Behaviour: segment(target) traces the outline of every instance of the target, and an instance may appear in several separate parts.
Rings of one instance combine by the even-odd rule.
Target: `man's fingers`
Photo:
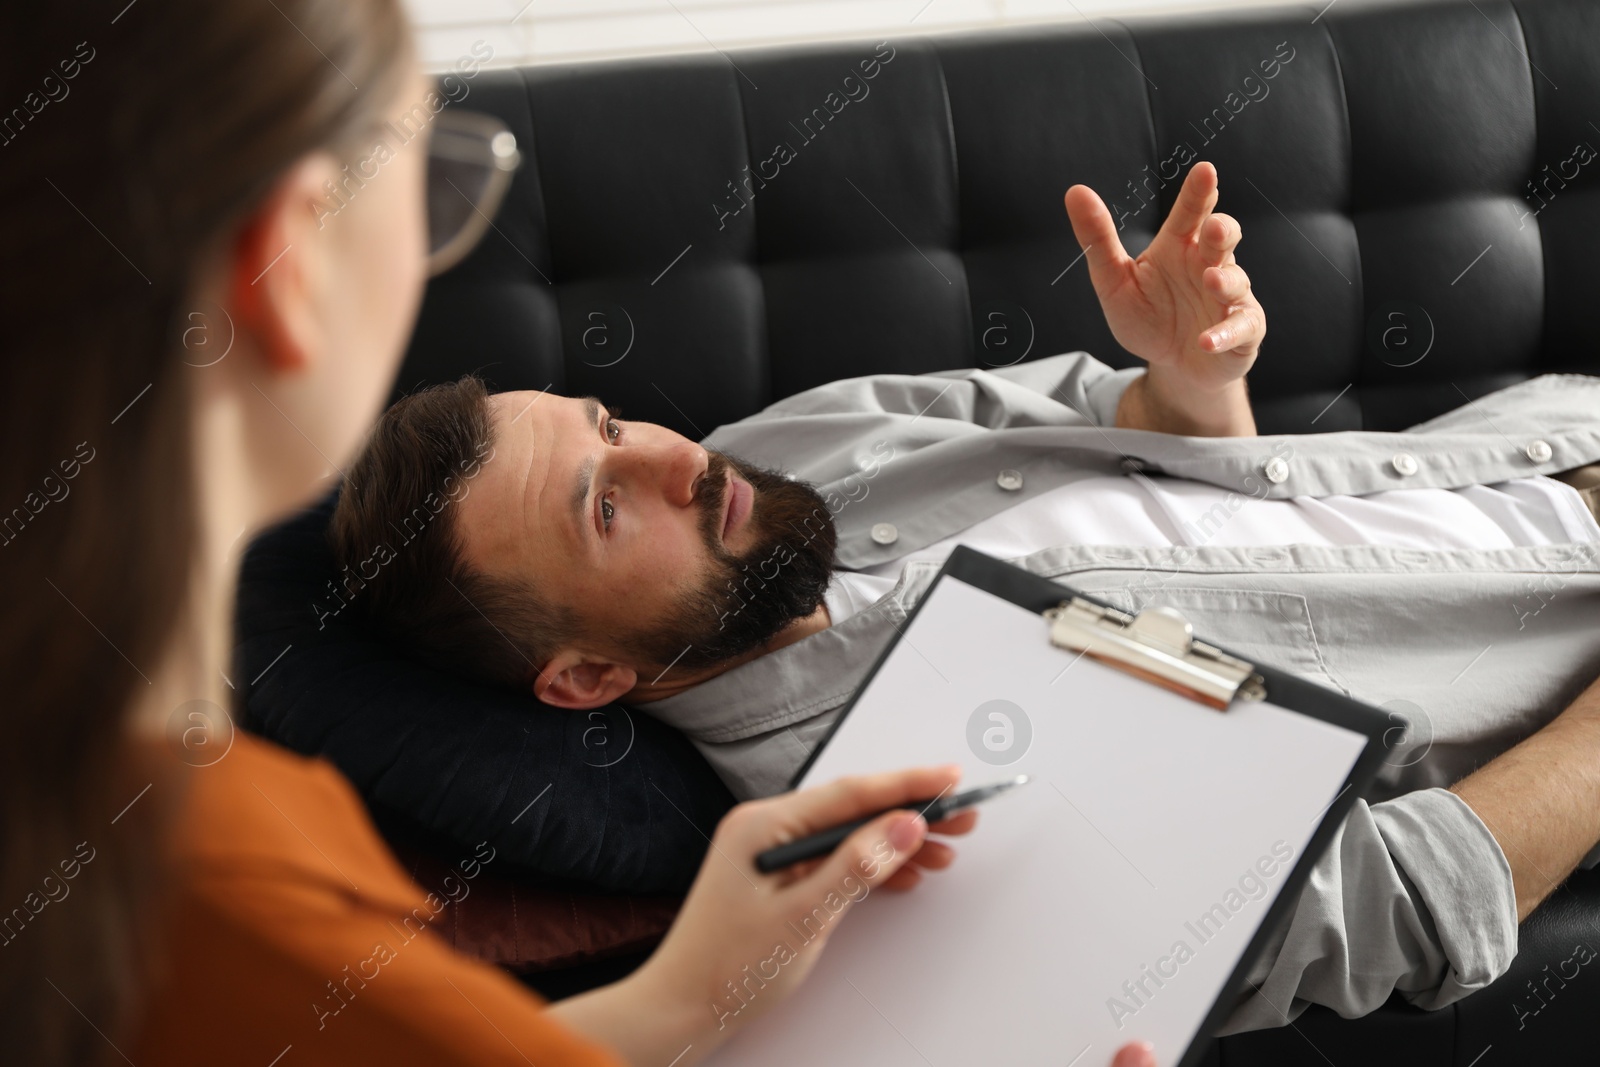
[[[1195,164],[1187,175],[1172,209],[1161,227],[1160,233],[1179,240],[1195,239],[1203,222],[1215,206],[1217,199],[1217,172],[1211,163],[1203,161]]]
[[[1209,265],[1220,265],[1232,262],[1230,257],[1242,237],[1242,229],[1237,220],[1224,213],[1212,212],[1201,227],[1200,245],[1204,260]]]
[[[1211,352],[1222,352],[1257,346],[1264,337],[1265,325],[1263,316],[1253,307],[1235,309],[1220,323],[1208,329],[1201,334],[1199,341],[1201,349]]]
[[[1234,263],[1221,266],[1210,266],[1204,271],[1203,278],[1207,291],[1222,304],[1226,305],[1241,302],[1250,291],[1251,284],[1246,272]]]
[[[1099,292],[1114,288],[1131,260],[1122,245],[1112,216],[1099,196],[1087,186],[1081,184],[1070,187],[1063,198],[1074,234],[1084,254],[1094,286]]]

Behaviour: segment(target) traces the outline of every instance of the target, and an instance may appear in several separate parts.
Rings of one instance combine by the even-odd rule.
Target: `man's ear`
[[[633,689],[637,680],[637,673],[633,668],[571,648],[563,648],[547,663],[534,682],[534,694],[542,702],[559,707],[577,710],[596,708],[612,703]]]
[[[321,234],[322,181],[337,173],[328,156],[313,153],[290,168],[242,225],[233,244],[228,267],[228,300],[238,327],[255,337],[261,356],[273,372],[303,370],[317,354],[327,350],[321,301],[324,297],[328,247]]]

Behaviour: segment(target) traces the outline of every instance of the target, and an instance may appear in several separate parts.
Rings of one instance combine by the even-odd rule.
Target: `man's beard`
[[[831,578],[837,536],[833,518],[823,499],[811,485],[710,450],[708,467],[697,494],[701,532],[711,560],[711,574],[700,587],[680,594],[664,617],[633,632],[624,647],[637,658],[664,673],[668,668],[693,671],[722,663],[763,646],[789,624],[812,615],[822,603]],[[720,528],[730,468],[752,486],[754,493],[747,527],[756,535],[753,545],[740,555],[723,545]]]

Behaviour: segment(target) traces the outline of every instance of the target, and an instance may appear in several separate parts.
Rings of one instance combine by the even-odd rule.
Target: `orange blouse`
[[[173,829],[174,880],[166,954],[129,1058],[139,1064],[251,1064],[257,1067],[305,1067],[336,1064],[613,1067],[622,1061],[548,1017],[542,1000],[507,974],[454,952],[424,924],[450,902],[413,884],[381,841],[350,784],[323,760],[308,760],[240,732],[225,757],[213,765],[192,769],[190,789]]]

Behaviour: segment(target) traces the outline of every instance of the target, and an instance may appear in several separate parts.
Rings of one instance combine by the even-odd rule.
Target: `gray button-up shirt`
[[[1201,546],[1048,545],[1014,563],[1132,610],[1163,603],[1184,611],[1202,635],[1398,714],[1394,745],[1376,793],[1357,804],[1251,978],[1253,988],[1223,1032],[1284,1024],[1313,1002],[1353,1017],[1377,1008],[1396,990],[1425,1009],[1444,1006],[1503,974],[1517,948],[1517,919],[1510,869],[1495,839],[1466,804],[1444,788],[1546,723],[1600,670],[1600,553],[1592,544],[1466,551],[1320,546],[1228,547],[1227,521],[1244,500],[1489,484],[1600,460],[1600,378],[1548,375],[1506,389],[1402,433],[1353,432],[1253,438],[1191,438],[1113,427],[1117,401],[1137,371],[1114,371],[1080,351],[1009,368],[866,377],[835,382],[794,396],[710,435],[705,444],[817,484],[838,524],[838,565],[857,570],[891,562],[1049,489],[1104,474],[1177,476],[1233,491],[1197,523]],[[782,792],[938,571],[934,563],[907,564],[891,593],[842,623],[642,709],[688,734],[740,799]]]

